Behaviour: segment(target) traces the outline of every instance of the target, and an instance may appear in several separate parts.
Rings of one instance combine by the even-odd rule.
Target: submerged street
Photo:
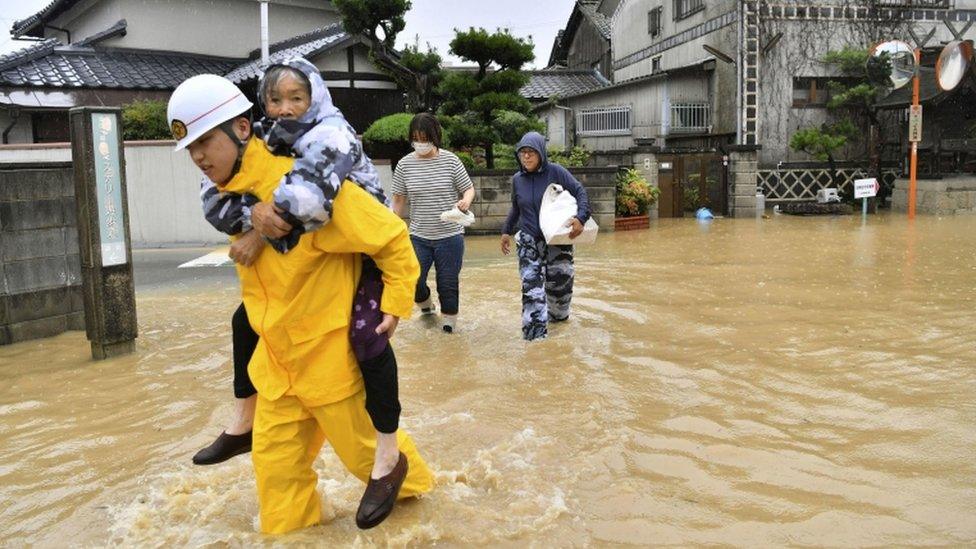
[[[393,343],[399,359],[403,422],[438,478],[435,490],[421,500],[402,502],[383,525],[363,533],[353,522],[363,485],[346,472],[327,445],[316,465],[324,513],[323,525],[273,539],[256,533],[257,500],[249,455],[212,467],[191,466],[190,456],[220,432],[231,410],[230,318],[241,299],[232,267],[175,268],[212,250],[140,250],[135,253],[139,338],[131,356],[93,363],[82,331],[0,348],[0,519],[3,542],[18,545],[187,545],[215,547],[259,544],[564,546],[619,544],[662,545],[969,545],[976,541],[976,348],[972,332],[976,323],[976,217],[906,219],[902,214],[839,217],[652,221],[651,230],[601,234],[594,245],[578,247],[576,289],[570,321],[551,327],[549,339],[529,344],[521,341],[519,281],[514,257],[500,255],[497,237],[467,237],[457,334],[447,335],[419,316],[401,323]]]

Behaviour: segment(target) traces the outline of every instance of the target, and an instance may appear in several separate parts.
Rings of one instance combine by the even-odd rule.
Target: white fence
[[[710,105],[707,103],[691,103],[689,104],[672,104],[670,110],[670,124],[667,134],[692,133],[711,133]]]
[[[125,142],[125,157],[131,239],[134,247],[154,247],[172,245],[195,245],[225,243],[227,237],[213,229],[203,218],[199,194],[200,171],[195,167],[186,152],[173,152],[175,142],[171,141]],[[0,163],[27,163],[71,160],[70,145],[62,143],[46,145],[0,145]],[[376,165],[385,189],[389,192],[392,175],[388,162],[378,161]]]
[[[581,110],[577,114],[576,126],[578,135],[585,136],[616,135],[627,135],[631,133],[631,106],[621,106],[619,107],[607,107]]]

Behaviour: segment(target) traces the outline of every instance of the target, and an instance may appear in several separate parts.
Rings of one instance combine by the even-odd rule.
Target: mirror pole
[[[910,177],[908,193],[908,219],[915,219],[916,203],[917,177],[917,159],[918,141],[911,141],[910,168]],[[920,101],[920,80],[919,75],[920,49],[915,48],[913,53],[915,61],[916,69],[913,78],[913,83],[912,106],[918,108]]]

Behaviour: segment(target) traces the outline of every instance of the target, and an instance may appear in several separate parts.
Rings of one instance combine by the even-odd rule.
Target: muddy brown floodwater
[[[256,532],[256,495],[248,457],[208,468],[190,466],[190,456],[219,432],[231,409],[229,319],[239,299],[231,269],[211,283],[141,285],[137,297],[140,332],[135,355],[90,363],[83,333],[0,347],[0,535],[4,545],[79,546],[406,545],[600,546],[612,544],[782,546],[976,545],[976,306],[976,218],[886,217],[776,218],[766,220],[658,221],[650,230],[601,235],[596,245],[577,249],[577,292],[570,322],[554,327],[548,340],[527,345],[519,339],[519,286],[514,259],[500,256],[495,237],[468,237],[459,333],[447,336],[420,318],[402,324],[396,337],[405,425],[436,473],[438,487],[427,497],[401,505],[380,528],[362,533],[353,518],[361,489],[326,446],[318,462],[324,524],[283,537],[266,539]]]

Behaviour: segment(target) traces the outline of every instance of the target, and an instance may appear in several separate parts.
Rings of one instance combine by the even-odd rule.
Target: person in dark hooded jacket
[[[512,178],[512,206],[503,227],[501,250],[506,255],[510,253],[514,233],[522,286],[522,330],[525,341],[546,338],[548,321],[558,322],[568,320],[574,280],[573,249],[571,245],[547,245],[540,226],[539,213],[545,189],[552,183],[559,184],[577,200],[578,210],[572,221],[571,239],[580,235],[591,213],[586,190],[564,167],[548,161],[545,146],[545,138],[539,133],[529,132],[517,143],[515,153],[519,170]]]

